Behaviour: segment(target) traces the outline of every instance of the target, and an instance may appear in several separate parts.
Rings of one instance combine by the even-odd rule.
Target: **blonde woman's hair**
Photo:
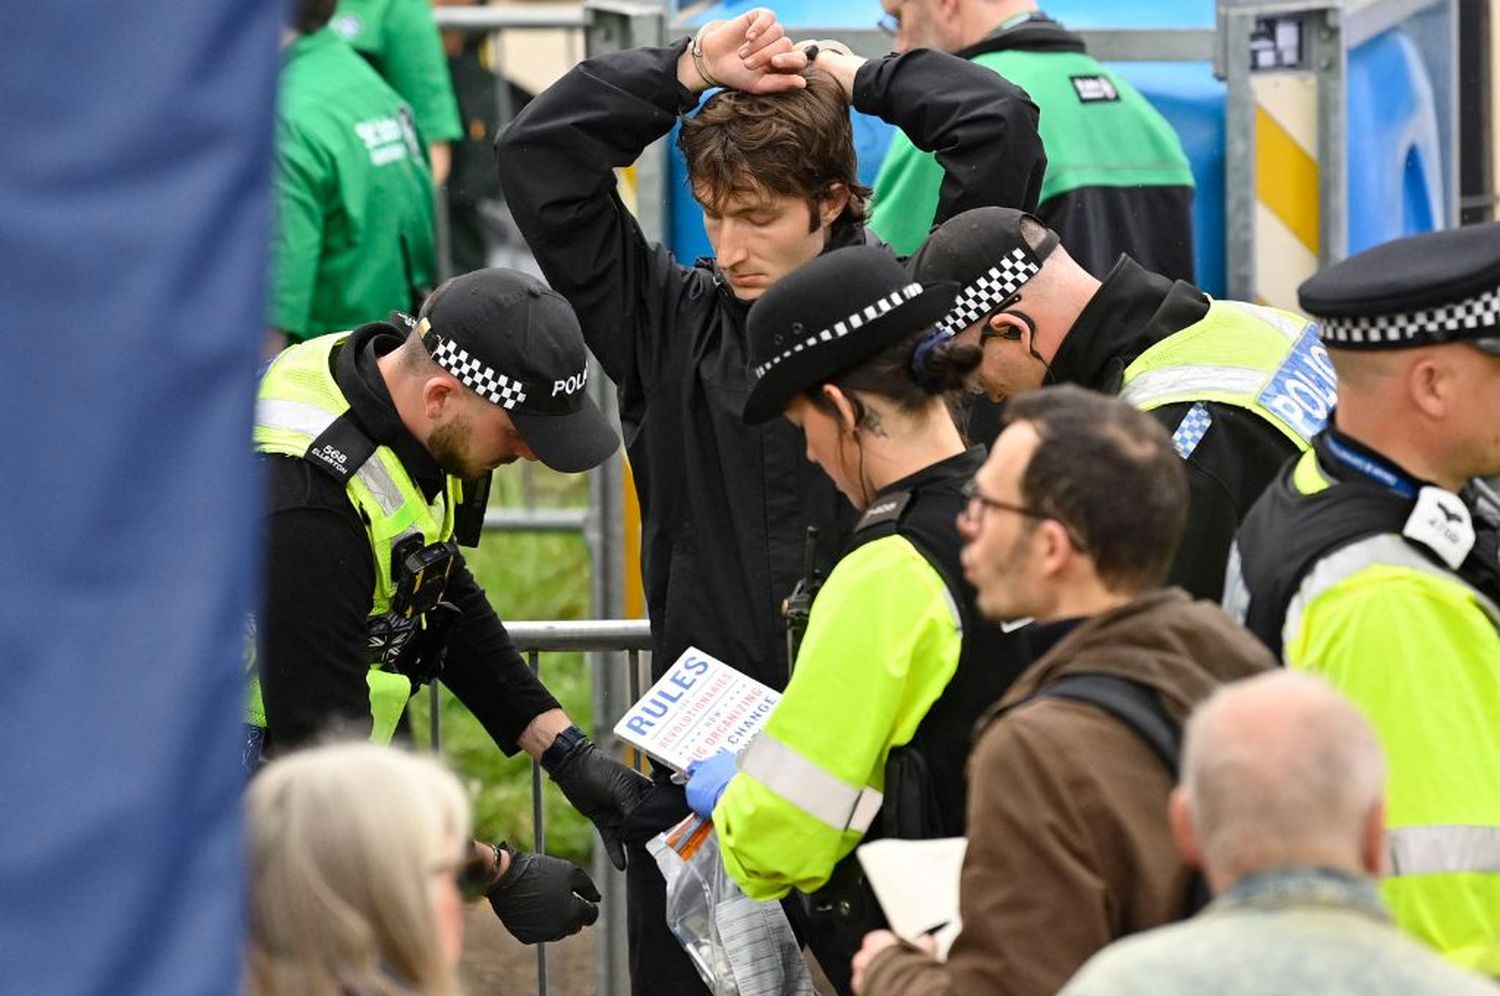
[[[250,784],[246,796],[250,882],[248,990],[253,996],[317,996],[411,994],[449,996],[458,992],[456,977],[441,951],[431,896],[433,874],[459,860],[470,829],[470,806],[459,780],[436,760],[369,743],[349,742],[311,748],[271,762]]]

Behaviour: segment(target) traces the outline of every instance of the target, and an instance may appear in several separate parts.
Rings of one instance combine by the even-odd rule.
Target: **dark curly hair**
[[[804,71],[807,87],[773,94],[757,95],[726,89],[712,96],[697,113],[683,120],[677,143],[686,160],[690,184],[703,189],[718,206],[733,196],[760,188],[776,194],[804,198],[810,210],[809,231],[817,230],[820,203],[834,185],[842,184],[850,193],[847,205],[832,226],[843,236],[864,223],[869,188],[859,184],[850,116],[840,84],[825,71],[811,67]]]

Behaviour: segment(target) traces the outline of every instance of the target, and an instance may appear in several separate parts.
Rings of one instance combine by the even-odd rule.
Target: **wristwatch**
[[[550,774],[554,774],[557,768],[576,745],[587,742],[588,736],[576,725],[570,725],[568,728],[558,733],[551,745],[544,751],[540,759],[541,766]]]

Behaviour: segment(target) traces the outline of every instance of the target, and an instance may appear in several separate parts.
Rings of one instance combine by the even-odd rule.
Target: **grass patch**
[[[590,617],[591,569],[588,546],[581,534],[524,534],[488,532],[477,549],[464,551],[468,565],[503,620],[585,619]],[[533,843],[530,757],[522,753],[507,759],[467,710],[444,688],[440,689],[440,725],[443,756],[469,788],[474,805],[476,837],[486,840],[506,840],[529,849]],[[556,474],[541,467],[512,466],[495,472],[491,507],[519,507],[531,502],[538,507],[577,508],[588,504],[588,477]],[[544,814],[548,851],[586,866],[597,837],[590,823],[574,811],[551,783],[544,779]],[[546,654],[540,658],[542,679],[572,718],[586,730],[591,729],[591,678],[582,654]],[[408,707],[417,744],[428,743],[428,693],[422,693]]]

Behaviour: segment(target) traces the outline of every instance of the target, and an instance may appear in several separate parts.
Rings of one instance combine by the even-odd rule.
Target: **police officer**
[[[423,683],[441,678],[507,755],[523,749],[538,759],[572,803],[597,825],[613,863],[624,866],[615,828],[647,786],[643,778],[603,754],[571,721],[521,658],[465,563],[455,540],[474,546],[483,515],[482,488],[493,468],[520,459],[539,459],[556,469],[574,473],[599,464],[617,448],[619,439],[585,393],[587,354],[575,316],[563,300],[530,276],[499,269],[476,271],[438,287],[415,320],[376,323],[288,348],[265,371],[258,399],[254,440],[269,475],[267,590],[260,630],[262,649],[250,700],[251,748],[278,752],[315,738],[334,720],[363,730],[376,742],[391,740],[408,700]],[[494,853],[490,872],[520,869],[522,882],[501,876],[489,893],[503,921],[523,941],[553,939],[594,921],[597,893],[582,871],[550,857]]]
[[[829,978],[848,992],[850,960],[866,930],[884,925],[877,906],[861,883],[851,851],[862,835],[916,837],[962,835],[964,826],[964,770],[973,723],[1031,660],[1023,636],[983,624],[959,560],[957,519],[967,502],[965,489],[985,458],[983,447],[966,448],[946,411],[942,392],[961,385],[967,370],[931,356],[934,323],[952,304],[954,284],[923,287],[910,281],[899,262],[883,248],[851,247],[824,254],[782,279],[755,304],[748,317],[749,350],[757,379],[743,411],[747,423],[761,424],[783,415],[803,433],[808,455],[862,514],[849,545],[815,599],[791,680],[767,726],[738,760],[725,753],[696,769],[687,791],[690,805],[716,823],[725,866],[750,897],[767,900],[797,889],[810,894],[808,940]]]
[[[957,216],[936,230],[911,263],[920,281],[954,280],[964,288],[942,325],[954,338],[944,349],[981,349],[983,357],[975,383],[993,402],[1048,383],[1071,383],[1120,397],[1157,418],[1172,435],[1174,447],[1187,464],[1190,492],[1188,526],[1168,581],[1202,597],[1218,600],[1232,537],[1242,517],[1285,461],[1306,448],[1332,404],[1335,381],[1313,324],[1288,312],[1231,301],[1213,301],[1194,285],[1155,274],[1123,255],[1102,283],[1083,269],[1059,242],[1058,236],[1030,215],[1010,208],[980,208]]]
[[[1293,667],[1317,671],[1362,707],[1380,735],[1392,769],[1388,805],[1390,872],[1382,888],[1398,922],[1462,965],[1500,975],[1500,542],[1500,511],[1487,489],[1471,479],[1500,472],[1500,223],[1400,239],[1354,256],[1305,282],[1298,292],[1302,309],[1318,317],[1339,378],[1340,406],[1309,452],[1284,470],[1247,516],[1237,538],[1226,587],[1225,606]]]

